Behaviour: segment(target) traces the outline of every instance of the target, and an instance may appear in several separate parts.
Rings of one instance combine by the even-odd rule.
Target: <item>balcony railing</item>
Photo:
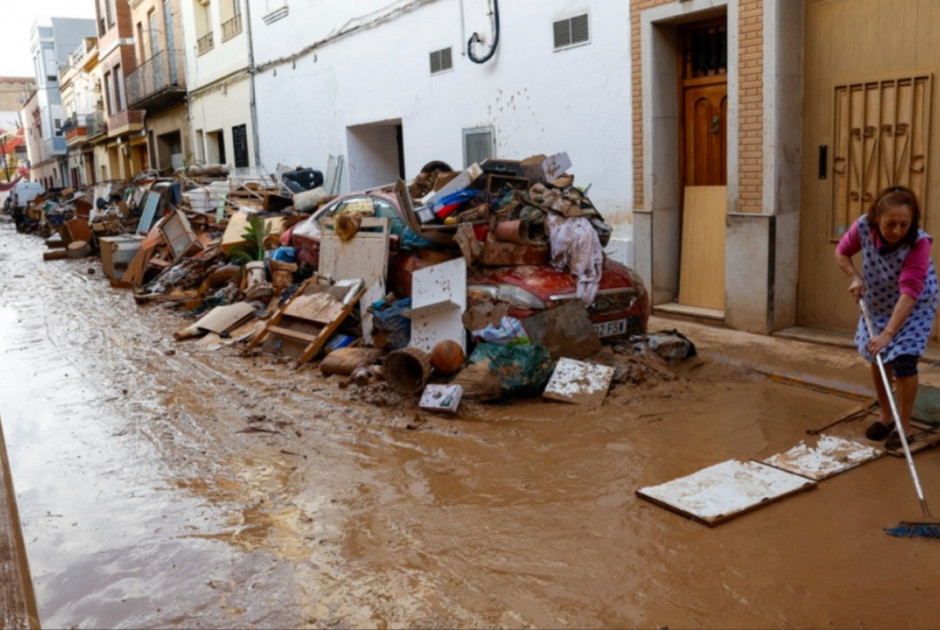
[[[221,24],[222,32],[222,42],[226,41],[242,32],[242,21],[241,14],[238,14]]]
[[[71,130],[78,126],[78,114],[72,114],[64,120],[61,125],[61,130],[63,134],[67,134]]]
[[[85,123],[87,117],[76,114],[72,114],[66,119],[61,128],[66,140],[66,144],[70,147],[82,144],[87,141],[87,130]]]
[[[132,107],[145,106],[153,101],[165,99],[176,100],[180,98],[185,94],[184,65],[184,59],[182,51],[162,51],[138,66],[126,79],[128,100]]]
[[[108,118],[108,131],[109,137],[115,137],[127,133],[137,131],[143,128],[144,114],[144,110],[126,109],[113,115]]]
[[[213,32],[211,31],[200,37],[197,41],[197,54],[201,55],[211,50],[214,46]]]
[[[87,140],[87,128],[82,126],[72,128],[65,133],[66,145],[70,147],[84,144]]]
[[[87,138],[91,140],[107,133],[107,124],[105,120],[103,110],[100,108],[85,117],[85,125],[87,132]]]

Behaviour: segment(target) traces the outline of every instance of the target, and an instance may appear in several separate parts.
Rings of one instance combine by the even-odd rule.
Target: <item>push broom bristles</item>
[[[932,522],[901,522],[898,526],[891,528],[884,528],[884,531],[890,535],[900,537],[940,539],[940,523]]]

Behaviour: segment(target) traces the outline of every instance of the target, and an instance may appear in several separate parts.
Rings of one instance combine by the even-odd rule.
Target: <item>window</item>
[[[830,239],[836,242],[857,217],[865,213],[880,190],[897,185],[909,187],[923,200],[926,191],[929,150],[931,75],[926,74],[865,80],[835,86],[833,97],[834,130],[830,152],[832,156],[831,166],[823,164],[823,168],[832,168],[832,195]]]
[[[62,136],[61,121],[61,119],[54,119],[54,135],[58,137]]]
[[[589,42],[589,33],[588,14],[583,14],[569,19],[558,21],[553,24],[554,41],[554,50],[560,50]]]
[[[114,75],[116,99],[117,110],[118,112],[123,111],[126,107],[124,89],[124,78],[120,64],[114,66]]]
[[[433,75],[448,70],[452,69],[452,48],[448,47],[430,53],[430,73]]]
[[[220,15],[222,35],[222,41],[225,41],[242,32],[242,20],[240,2],[242,0],[228,0],[221,3],[220,8]]]
[[[171,84],[175,85],[179,82],[176,51],[175,34],[173,25],[172,8],[170,0],[164,0],[163,5],[163,26],[166,37],[166,42],[170,64],[170,80]]]
[[[247,135],[247,128],[245,124],[232,127],[232,140],[235,168],[249,167],[249,153]]]
[[[687,79],[727,75],[727,40],[726,23],[721,23],[686,29],[681,31],[682,43],[682,78]]]
[[[194,0],[194,8],[195,28],[197,40],[197,54],[202,55],[210,50],[214,47],[213,32],[212,34],[209,11],[210,0]]]
[[[112,76],[111,72],[107,72],[104,76],[105,97],[107,105],[107,112],[108,116],[114,115],[117,111],[114,99],[114,91],[112,85]]]
[[[143,30],[143,26],[141,22],[138,22],[136,26],[137,26],[137,33],[138,55],[139,63],[144,63],[142,62],[146,59],[145,52]]]
[[[491,157],[495,157],[496,148],[495,145],[495,135],[493,126],[486,126],[484,127],[469,128],[463,130],[464,168],[468,168],[471,164],[481,162]]]
[[[150,45],[150,57],[156,57],[160,51],[160,34],[158,18],[159,17],[155,10],[148,11],[148,25]]]

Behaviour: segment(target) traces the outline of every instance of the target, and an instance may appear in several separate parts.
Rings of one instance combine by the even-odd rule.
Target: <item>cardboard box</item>
[[[419,406],[423,409],[434,411],[443,411],[451,413],[456,413],[458,407],[462,396],[463,390],[462,386],[458,384],[428,384],[425,388],[419,403]]]
[[[249,214],[243,210],[239,210],[230,216],[226,229],[223,235],[220,247],[223,253],[228,255],[232,248],[239,244],[246,243],[242,235],[249,222]],[[283,232],[284,216],[280,215],[265,217],[264,220],[270,229],[271,233],[275,235],[279,235]]]
[[[521,161],[521,166],[526,177],[531,180],[537,182],[543,182],[555,179],[565,173],[570,169],[572,165],[568,155],[565,151],[549,157],[542,155],[532,156]]]
[[[426,195],[420,202],[424,205],[432,205],[437,201],[448,195],[468,187],[479,177],[484,173],[479,165],[475,163],[469,167],[451,180],[441,188]]]

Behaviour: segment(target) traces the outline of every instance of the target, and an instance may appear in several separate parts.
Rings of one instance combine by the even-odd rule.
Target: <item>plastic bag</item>
[[[373,303],[369,308],[373,316],[373,328],[382,333],[387,346],[393,350],[407,347],[410,342],[411,321],[401,313],[411,308],[411,299],[407,298],[396,300],[391,300],[384,298]]]
[[[483,342],[478,344],[468,359],[468,364],[451,383],[462,385],[464,397],[491,400],[512,396],[540,394],[550,379],[554,366],[548,351],[545,347],[529,343],[512,343],[503,345]]]

